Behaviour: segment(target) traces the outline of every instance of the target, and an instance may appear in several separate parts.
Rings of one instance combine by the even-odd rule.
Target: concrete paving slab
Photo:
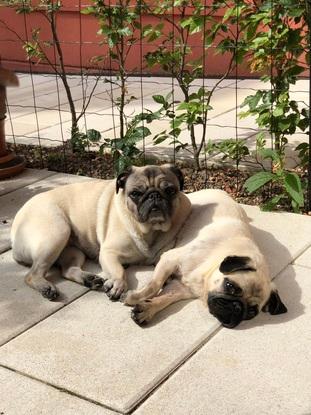
[[[39,181],[10,193],[0,197],[0,253],[10,248],[10,238],[9,234],[11,225],[15,215],[25,202],[36,194],[53,188],[61,185],[78,182],[82,182],[84,180],[91,180],[90,178],[67,174],[53,174],[53,175],[44,180]]]
[[[115,412],[89,402],[47,385],[4,368],[0,367],[0,410],[3,415],[32,415],[36,414],[45,415],[113,415]]]
[[[289,266],[277,279],[280,295],[288,308],[288,313],[277,316],[272,316],[262,313],[253,320],[241,324],[237,330],[222,329],[199,351],[190,359],[136,411],[134,415],[155,415],[182,414],[244,415],[254,414],[263,415],[306,415],[311,413],[311,347],[310,349],[311,333],[308,329],[311,316],[311,281],[308,269],[296,266]]]
[[[49,171],[47,170],[25,169],[22,173],[14,177],[3,180],[0,181],[0,196],[9,193],[18,189],[29,185],[33,183],[41,180],[51,176],[55,174],[55,172]]]
[[[177,80],[169,76],[166,77],[162,76],[150,76],[141,77],[137,76],[137,77],[134,76],[129,78],[129,82],[136,83],[140,84],[142,79],[143,83],[143,87],[145,84],[150,85],[155,85],[157,93],[161,90],[161,88],[166,89],[166,87],[171,88],[173,84],[175,88],[179,86],[179,85]],[[207,88],[212,88],[220,80],[216,78],[198,78],[193,81],[191,85],[195,87],[199,87],[203,85]],[[221,88],[235,85],[235,79],[226,79],[220,83],[217,89],[221,89]],[[237,81],[240,82],[240,80]]]
[[[97,402],[119,411],[127,412],[141,399],[145,396],[164,378],[191,354],[214,331],[218,324],[199,301],[181,302],[173,306],[164,314],[159,315],[153,324],[144,329],[137,326],[130,318],[130,308],[118,303],[111,303],[103,293],[90,292],[0,348],[0,363],[4,365]],[[151,275],[151,268],[141,268],[132,275],[130,287],[143,284]]]
[[[242,205],[251,221],[250,224],[255,237],[258,244],[263,253],[267,258],[272,277],[276,275],[295,259],[311,245],[311,217],[295,214],[283,212],[262,212],[259,207]]]
[[[8,97],[11,108],[10,118],[14,120],[13,131],[10,121],[6,123],[6,130],[8,141],[12,141],[13,132],[17,143],[21,144],[38,144],[38,133],[40,136],[42,145],[49,146],[56,146],[63,140],[70,139],[70,114],[65,92],[59,79],[59,90],[59,97],[56,88],[56,79],[54,75],[44,77],[46,82],[42,82],[42,76],[37,78],[40,83],[36,83],[37,75],[33,74],[34,90],[36,97],[37,114],[39,121],[39,133],[36,127],[35,117],[33,113],[33,92],[31,83]],[[172,79],[168,77],[157,78],[153,77],[131,77],[128,81],[128,94],[138,98],[126,107],[126,111],[129,116],[136,111],[141,111],[143,107],[155,106],[151,96],[160,92],[166,95],[172,88]],[[94,128],[100,131],[112,128],[112,116],[110,90],[110,84],[100,81],[97,85],[94,95],[88,108],[85,119],[81,120],[80,126],[83,130],[86,118],[87,128]],[[222,113],[226,110],[223,106],[224,100],[221,94],[228,94],[233,96],[232,86],[236,84],[234,80],[224,80],[215,92],[215,108],[213,115]],[[77,111],[81,110],[83,93],[82,88],[82,81],[80,76],[72,76],[67,79],[71,85]],[[214,79],[202,80],[198,79],[194,83],[194,90],[203,85],[210,90],[218,80]],[[57,103],[60,98],[63,127],[61,131]],[[85,94],[88,94],[95,82],[95,77],[90,76],[88,80],[88,88]],[[115,100],[120,94],[120,88],[113,87],[113,95]],[[179,88],[175,81],[174,86],[177,99]],[[142,92],[144,97],[143,103],[141,99]],[[103,112],[103,116],[98,115],[99,112]],[[118,118],[116,124],[120,124]],[[220,99],[216,100],[218,94]],[[116,80],[112,76],[112,81]],[[86,83],[84,78],[84,88]]]
[[[206,340],[220,326],[200,301],[193,301],[176,304],[162,313],[154,323],[145,329],[138,328],[129,318],[130,309],[117,303],[112,303],[100,293],[87,293],[87,294],[8,343],[0,349],[0,363],[21,371],[44,381],[62,387],[100,403],[121,411],[129,411]],[[245,206],[256,238],[267,258],[274,276],[290,263],[306,246],[310,246],[311,222],[306,217],[290,214],[263,213],[256,207]],[[193,219],[197,218],[202,205],[206,205],[204,191],[189,195],[194,205]],[[138,271],[134,275],[134,284],[143,284],[151,275],[151,271],[147,269]],[[288,232],[295,227],[295,234],[288,238]],[[76,375],[83,372],[83,377]],[[110,380],[108,385],[106,379]]]
[[[33,95],[34,93],[36,98],[47,94],[52,91],[54,96],[56,97],[56,82],[55,75],[50,77],[46,77],[45,82],[36,83],[37,77],[36,75],[29,75],[29,79],[28,84],[25,88],[19,89],[21,88],[15,88],[8,92],[8,105],[27,105],[27,103],[34,105],[34,100]]]
[[[27,267],[17,264],[13,259],[11,250],[0,255],[0,267],[1,271],[0,278],[0,345],[5,343],[27,329],[62,307],[69,302],[87,292],[88,290],[83,286],[61,278],[58,271],[51,272],[50,278],[57,286],[61,294],[60,299],[54,303],[44,299],[39,293],[27,286],[24,282],[24,278],[28,270]],[[100,270],[97,267],[96,271]]]
[[[60,123],[60,120],[67,121],[71,119],[71,114],[66,112],[61,112],[61,120],[58,109],[52,109],[48,108],[50,109],[38,111],[36,115],[33,111],[31,114],[24,115],[13,121],[13,129],[10,122],[7,122],[6,127],[6,131],[9,135],[13,133],[17,135],[25,134],[24,135],[33,133],[38,131],[37,124],[38,121],[39,132],[43,129],[47,128],[55,123]]]
[[[17,72],[16,74],[19,80],[19,85],[18,89],[20,90],[28,87],[32,85],[32,81],[31,77],[29,73],[19,73]],[[33,74],[33,79],[36,85],[52,81],[55,77],[55,75],[39,74]],[[17,88],[12,88],[8,89],[8,96],[15,95],[16,95]]]
[[[309,248],[299,256],[294,262],[294,264],[306,267],[311,268],[311,248]]]
[[[50,76],[45,75],[33,74],[32,76],[29,74],[21,78],[17,75],[19,79],[20,86],[16,88],[8,88],[7,95],[9,105],[14,104],[18,104],[21,97],[25,97],[32,95],[33,89],[32,84],[33,82],[35,91],[39,93],[44,92],[49,89],[55,91],[55,75],[48,75]]]
[[[228,83],[221,84],[219,89],[216,89],[211,99],[210,104],[212,108],[208,114],[208,118],[212,119],[228,111],[232,110],[241,104],[247,95],[249,95],[248,91],[243,89],[240,92],[237,99],[235,92],[234,83],[233,85],[232,80],[226,82]],[[183,101],[184,96],[179,87],[175,84],[174,95],[174,99]],[[197,87],[192,89],[196,92]]]

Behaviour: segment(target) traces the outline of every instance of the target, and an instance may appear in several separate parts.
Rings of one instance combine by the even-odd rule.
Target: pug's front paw
[[[131,317],[134,322],[140,326],[143,326],[151,320],[154,315],[153,306],[152,307],[152,302],[151,300],[147,300],[143,302],[136,305],[133,309],[131,313]]]
[[[107,279],[104,284],[103,289],[109,298],[110,300],[115,301],[119,300],[121,296],[127,288],[127,285],[125,281],[120,279]]]
[[[122,300],[125,305],[133,306],[139,303],[140,299],[137,293],[138,292],[134,290],[130,290],[123,294],[122,299]]]
[[[98,290],[102,288],[104,284],[104,279],[103,279],[100,277],[99,276],[90,274],[91,275],[87,275],[83,278],[83,282],[86,287],[91,289],[94,290]]]

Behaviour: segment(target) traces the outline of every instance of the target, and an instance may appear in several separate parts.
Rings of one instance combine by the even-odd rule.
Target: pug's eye
[[[171,187],[167,187],[165,190],[165,193],[169,196],[174,196],[172,195],[176,194],[176,189],[174,187],[170,186]]]
[[[142,194],[142,192],[138,191],[133,191],[130,193],[130,197],[134,199],[135,199],[139,198]]]
[[[226,293],[233,295],[236,295],[241,294],[242,291],[241,288],[229,280],[227,279],[225,279],[225,283],[224,286]]]

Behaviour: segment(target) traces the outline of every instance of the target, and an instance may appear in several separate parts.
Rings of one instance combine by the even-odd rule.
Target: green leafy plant
[[[102,45],[107,48],[107,54],[95,57],[94,58],[98,61],[108,58],[116,74],[115,78],[105,78],[105,82],[111,83],[111,91],[110,96],[114,110],[116,109],[118,113],[119,123],[119,137],[113,139],[105,138],[101,147],[102,151],[109,148],[112,153],[116,170],[118,172],[128,165],[133,163],[133,159],[138,159],[143,155],[137,146],[139,142],[151,134],[149,129],[144,126],[144,122],[148,120],[147,113],[138,114],[132,118],[126,114],[126,106],[138,98],[128,93],[128,80],[129,74],[127,70],[127,59],[134,45],[139,42],[146,35],[150,36],[150,28],[146,28],[142,26],[140,17],[145,7],[143,1],[138,1],[133,6],[130,0],[119,0],[112,5],[110,1],[98,0],[93,0],[92,5],[86,8],[81,12],[84,14],[94,15],[97,19],[100,27],[98,32],[103,38]],[[113,88],[117,89],[120,95],[116,97]]]
[[[205,150],[209,155],[222,154],[222,160],[224,161],[228,159],[235,161],[237,168],[239,168],[241,161],[245,160],[245,158],[251,154],[246,144],[246,140],[238,139],[239,140],[233,139],[228,139],[217,142],[210,141],[208,142]]]
[[[226,28],[218,24],[215,16],[218,9],[217,1],[210,7],[206,9],[203,2],[197,0],[191,1],[191,15],[187,12],[189,4],[185,1],[175,0],[176,1],[162,0],[153,8],[149,8],[149,12],[161,19],[159,25],[153,30],[149,27],[145,33],[149,42],[159,38],[159,46],[145,56],[148,67],[159,67],[166,73],[175,78],[180,88],[183,98],[179,100],[174,99],[173,93],[167,96],[157,95],[153,97],[156,102],[162,104],[161,115],[169,120],[169,130],[165,130],[154,137],[154,143],[158,144],[169,138],[176,151],[185,149],[193,155],[195,169],[200,169],[200,156],[204,148],[207,124],[207,114],[212,109],[211,102],[213,94],[221,82],[228,76],[234,65],[235,60],[234,56],[235,50],[231,50],[231,57],[228,67],[224,70],[224,74],[211,89],[196,86],[194,80],[203,77],[206,55],[216,38]],[[195,57],[191,39],[201,34],[203,44],[202,53]],[[186,143],[181,141],[181,134],[183,130],[187,130],[190,138],[190,146]],[[159,30],[164,21],[169,28],[167,32]],[[217,49],[218,53],[224,53],[220,42]],[[178,22],[174,19],[175,14],[181,17]]]
[[[118,174],[128,167],[133,164],[138,164],[142,161],[143,151],[137,147],[137,143],[150,134],[150,131],[147,127],[140,125],[144,118],[148,123],[148,113],[140,114],[134,117],[128,124],[127,130],[123,137],[113,138],[104,138],[102,143],[100,146],[100,153],[107,151],[109,151],[113,158],[115,170],[117,174]]]
[[[257,124],[262,130],[261,137],[265,132],[269,132],[273,139],[273,150],[265,149],[265,143],[259,148],[258,153],[271,160],[273,167],[272,172],[265,172],[257,173],[247,181],[246,188],[251,191],[259,189],[267,183],[277,183],[283,189],[283,193],[274,197],[265,207],[273,209],[283,198],[290,198],[293,211],[300,211],[303,205],[303,194],[301,182],[297,174],[286,170],[286,148],[293,134],[299,131],[306,132],[309,124],[309,110],[304,102],[298,102],[292,98],[290,88],[309,65],[307,18],[308,7],[306,0],[282,0],[275,2],[264,0],[260,2],[253,0],[238,0],[234,2],[219,2],[227,7],[222,23],[227,23],[229,27],[235,25],[240,34],[239,41],[236,45],[238,51],[236,55],[239,62],[246,61],[253,72],[261,75],[261,81],[267,84],[267,87],[256,91],[253,95],[247,97],[242,105],[246,110],[240,113],[240,117],[254,116]],[[301,143],[296,149],[302,160],[306,163],[307,146]],[[229,32],[228,36],[222,47],[228,50],[231,48],[230,42],[233,36]]]
[[[98,131],[94,129],[89,129],[84,133],[78,130],[72,134],[72,143],[73,151],[75,152],[84,153],[85,151],[90,149],[93,145],[98,144],[100,143],[101,137],[101,133]]]
[[[300,166],[303,168],[307,167],[307,166],[309,162],[309,143],[303,142],[305,143],[300,143],[296,148],[295,150],[298,152],[298,156],[300,160]]]
[[[254,174],[254,175],[247,179],[244,185],[245,189],[251,194],[261,189],[268,184],[275,184],[280,190],[279,194],[274,196],[261,207],[265,210],[273,210],[282,201],[289,200],[294,212],[300,213],[304,205],[304,187],[298,175],[294,172],[289,171],[284,168],[284,158],[276,150],[268,149],[263,149],[259,151],[263,159],[270,159],[272,163],[272,171],[262,171]]]

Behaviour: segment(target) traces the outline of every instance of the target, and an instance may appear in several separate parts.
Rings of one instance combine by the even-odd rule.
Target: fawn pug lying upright
[[[227,193],[219,190],[204,190],[204,200],[206,204],[199,209],[194,204],[197,194],[190,195],[190,199],[193,204],[193,212],[183,229],[176,248],[165,252],[156,266],[152,280],[139,291],[128,291],[124,299],[125,304],[135,306],[132,312],[132,319],[140,325],[151,320],[155,314],[169,305],[180,300],[194,298],[201,298],[208,306],[209,310],[225,327],[232,328],[236,326],[243,320],[254,318],[261,310],[268,311],[272,314],[279,314],[287,311],[270,279],[267,263],[252,237],[245,212]]]
[[[103,288],[112,301],[118,299],[127,286],[123,264],[154,264],[164,250],[173,247],[175,236],[190,212],[191,206],[189,199],[181,192],[183,185],[182,172],[173,165],[134,167],[123,173],[115,180],[97,180],[63,186],[35,196],[26,203],[17,214],[13,222],[11,235],[14,260],[32,266],[26,276],[26,283],[51,301],[59,296],[56,287],[45,278],[48,271],[55,263],[60,266],[64,277],[93,289]],[[86,256],[93,259],[98,258],[103,272],[100,276],[81,270]]]

